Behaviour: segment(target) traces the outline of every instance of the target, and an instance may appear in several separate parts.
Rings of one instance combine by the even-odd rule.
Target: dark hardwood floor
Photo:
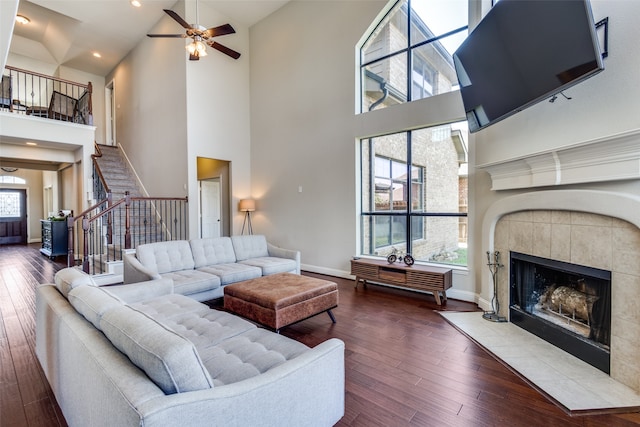
[[[432,296],[373,286],[355,289],[353,281],[336,278],[328,278],[338,282],[340,293],[339,307],[333,310],[338,323],[332,324],[328,316],[320,315],[284,329],[280,333],[313,346],[331,337],[338,337],[346,343],[346,414],[337,426],[640,426],[640,413],[578,416],[570,417],[504,366],[451,326],[437,314],[437,310],[471,311],[478,308],[473,304],[449,299],[444,307],[437,306]],[[40,283],[52,281],[54,273],[65,266],[62,258],[53,262],[39,253],[37,245],[0,247],[0,426],[65,426],[65,422],[34,354],[34,288]],[[318,274],[304,273],[311,276],[327,278]]]

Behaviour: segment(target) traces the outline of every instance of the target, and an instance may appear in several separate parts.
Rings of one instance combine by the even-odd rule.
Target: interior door
[[[220,177],[200,181],[200,202],[201,238],[221,237],[221,190]]]
[[[27,224],[26,201],[26,189],[0,189],[0,245],[11,244],[27,244]]]

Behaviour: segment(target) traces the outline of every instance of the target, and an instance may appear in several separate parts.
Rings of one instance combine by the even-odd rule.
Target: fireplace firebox
[[[611,296],[611,272],[599,269],[534,256],[511,251],[510,256],[510,321],[608,374],[610,373]]]

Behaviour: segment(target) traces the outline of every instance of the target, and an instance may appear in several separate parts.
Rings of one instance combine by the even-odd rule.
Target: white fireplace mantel
[[[478,165],[479,169],[485,170],[490,174],[492,181],[492,190],[502,190],[551,186],[619,180],[640,179],[640,129],[635,130],[584,142],[554,150],[533,154],[529,156],[492,163]]]

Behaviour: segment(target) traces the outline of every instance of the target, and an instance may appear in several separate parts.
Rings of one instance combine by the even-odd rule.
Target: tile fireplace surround
[[[640,346],[640,261],[640,229],[634,224],[612,216],[568,210],[548,210],[528,209],[499,216],[494,228],[493,250],[499,250],[504,267],[498,270],[498,299],[500,303],[500,315],[508,317],[509,293],[509,252],[513,251],[612,271],[611,367],[610,377],[640,393],[640,358],[637,353]],[[559,193],[575,193],[576,191],[560,191],[550,191],[557,197]],[[597,199],[601,205],[607,205],[606,201]],[[539,191],[538,199],[546,200]],[[581,195],[594,197],[594,193]],[[620,204],[613,204],[616,208],[620,209]]]

